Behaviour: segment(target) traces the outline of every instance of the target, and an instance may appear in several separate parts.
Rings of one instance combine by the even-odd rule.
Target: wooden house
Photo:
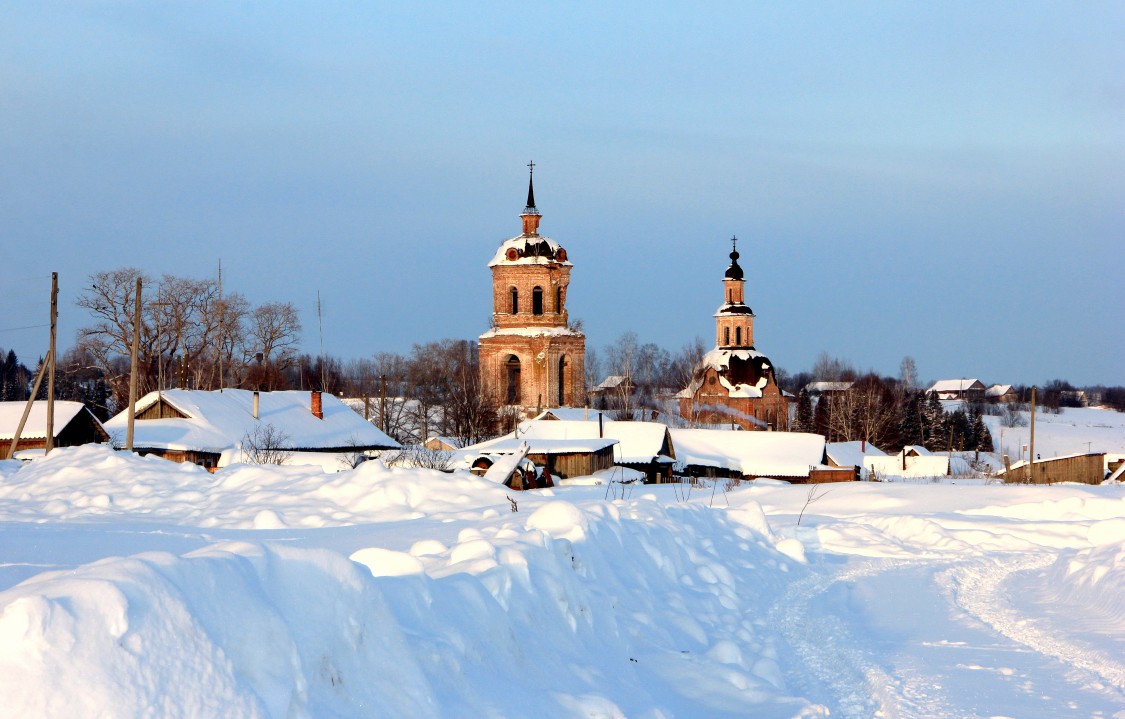
[[[91,443],[103,443],[109,440],[109,433],[93,414],[80,402],[56,400],[54,404],[54,447],[76,446]],[[47,401],[34,401],[16,447],[16,454],[28,450],[42,450],[46,447],[47,427]],[[0,459],[10,459],[11,443],[26,405],[25,401],[0,401]]]
[[[257,392],[238,389],[207,391],[173,389],[150,393],[137,402],[133,450],[143,455],[152,454],[177,462],[192,462],[212,471],[228,464],[252,460],[252,444],[268,429],[279,451],[297,456],[311,455],[315,461],[322,461],[326,455],[341,456],[400,447],[397,443],[338,399],[328,394],[301,391]],[[124,439],[127,428],[127,412],[121,412],[106,423],[106,429]]]
[[[693,476],[728,477],[742,479],[770,478],[784,480],[794,483],[811,483],[851,481],[856,477],[853,467],[839,468],[826,464],[825,438],[818,434],[787,432],[756,432],[704,429],[675,429],[670,430],[677,452],[677,465],[687,474]]]
[[[935,382],[926,392],[932,394],[937,394],[938,398],[944,400],[970,400],[983,398],[986,388],[980,380],[971,378],[943,380]]]

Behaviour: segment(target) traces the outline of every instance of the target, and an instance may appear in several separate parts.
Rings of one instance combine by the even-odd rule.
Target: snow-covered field
[[[314,468],[235,466],[216,473],[93,446],[60,450],[27,465],[0,461],[0,716],[371,717],[1125,717],[1125,485],[1028,486],[852,483],[809,488],[765,481],[725,491],[723,487],[633,486],[607,499],[605,486],[575,486],[516,494],[469,474],[387,469],[376,461],[337,475]]]

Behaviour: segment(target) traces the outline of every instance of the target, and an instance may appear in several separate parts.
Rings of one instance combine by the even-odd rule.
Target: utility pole
[[[219,316],[218,320],[219,334],[218,361],[219,389],[221,394],[224,386],[223,375],[223,354],[225,346],[224,331],[224,323],[225,307],[223,303],[221,257],[218,263],[218,284]]]
[[[52,280],[50,310],[50,343],[47,361],[49,362],[48,379],[47,412],[46,422],[47,426],[44,454],[48,454],[54,447],[54,410],[55,388],[57,318],[58,273],[52,271]]]
[[[45,374],[48,365],[44,362],[40,368],[30,396],[25,404],[24,409],[10,444],[10,450],[7,458],[14,458],[15,453],[24,428]]]
[[[381,373],[380,378],[381,385],[380,396],[380,427],[383,432],[387,434],[387,425],[386,421],[387,417],[386,408],[387,397],[386,386],[386,375]]]
[[[133,341],[131,349],[131,358],[127,431],[126,444],[126,450],[132,451],[133,447],[138,371],[138,361],[141,317],[142,291],[142,279],[137,276],[135,292],[135,309],[133,319]]]
[[[1032,385],[1031,392],[1031,402],[1030,407],[1031,411],[1030,428],[1030,445],[1029,466],[1028,481],[1034,484],[1035,450],[1035,425],[1036,403],[1036,387]]]

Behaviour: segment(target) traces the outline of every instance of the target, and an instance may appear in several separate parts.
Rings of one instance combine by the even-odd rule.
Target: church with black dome
[[[745,274],[738,261],[737,239],[732,237],[731,263],[723,277],[724,301],[714,314],[716,329],[716,347],[706,354],[695,370],[689,386],[679,393],[680,414],[689,421],[702,424],[734,424],[746,429],[787,430],[789,425],[788,398],[776,384],[774,368],[768,357],[754,347],[754,312],[745,302]]]

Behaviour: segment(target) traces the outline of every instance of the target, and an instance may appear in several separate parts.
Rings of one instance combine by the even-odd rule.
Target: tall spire
[[[523,212],[524,215],[536,215],[540,214],[537,210],[534,197],[533,174],[535,163],[531,160],[527,165],[529,168],[529,187],[528,191],[527,202]]]
[[[533,182],[533,174],[535,163],[532,161],[528,163],[529,171],[529,183],[527,203],[521,214],[523,225],[523,236],[534,236],[538,235],[538,227],[540,220],[541,214],[537,209],[535,205]]]

